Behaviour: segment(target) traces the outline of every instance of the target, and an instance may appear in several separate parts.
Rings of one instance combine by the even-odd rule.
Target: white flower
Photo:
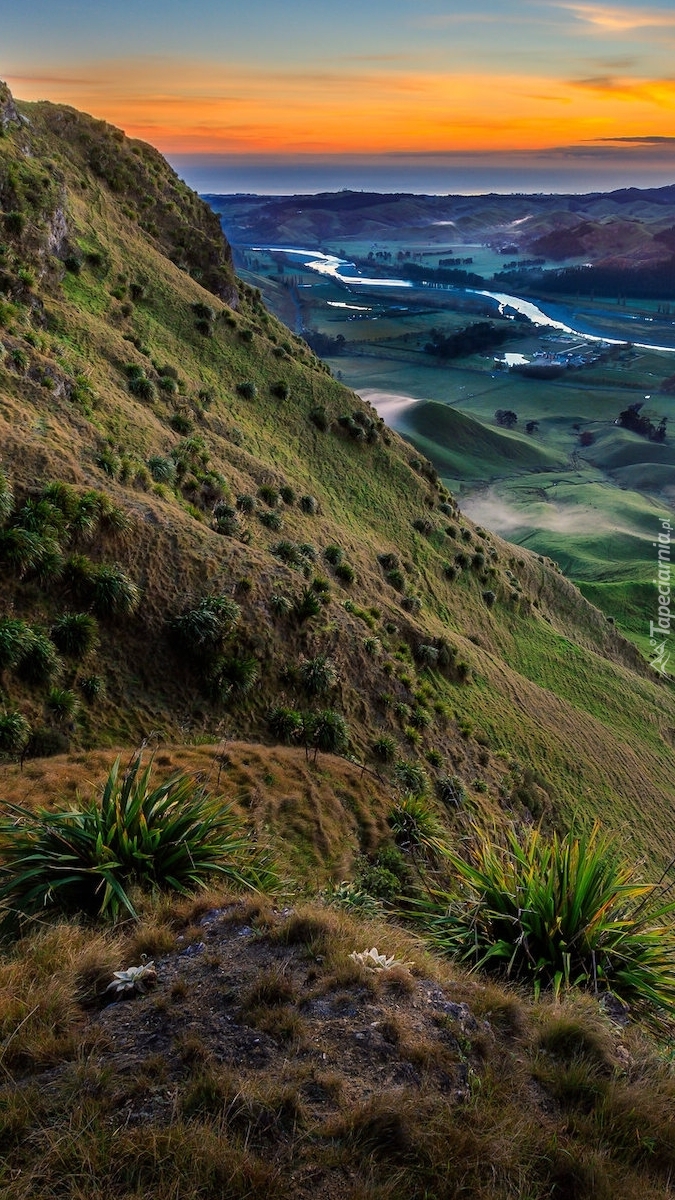
[[[376,969],[389,970],[396,967],[401,967],[406,968],[412,965],[397,960],[392,956],[388,957],[384,954],[380,954],[375,946],[370,949],[359,952],[354,951],[350,954],[350,958],[362,965]]]
[[[114,972],[114,978],[105,991],[113,991],[117,994],[129,994],[135,992],[143,994],[157,982],[157,975],[153,960],[138,966],[133,966],[123,970]]]

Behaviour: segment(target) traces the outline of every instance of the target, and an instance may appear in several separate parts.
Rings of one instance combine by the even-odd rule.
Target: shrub
[[[421,601],[418,596],[411,594],[406,594],[401,601],[401,606],[408,612],[412,614],[417,614],[421,609]]]
[[[446,562],[443,565],[442,569],[444,577],[451,582],[455,580],[459,572],[458,566],[454,564]]]
[[[303,589],[302,593],[296,598],[293,608],[296,619],[301,623],[308,619],[317,616],[321,610],[321,601],[319,597],[313,589],[311,587]]]
[[[213,522],[213,527],[216,532],[224,536],[235,537],[240,531],[241,527],[238,514],[236,508],[220,500],[214,507],[212,512]]]
[[[136,398],[146,402],[154,401],[156,394],[155,384],[143,374],[133,376],[129,381],[128,387],[131,394]]]
[[[556,995],[572,986],[611,992],[640,1012],[663,1009],[675,1013],[675,939],[673,932],[674,901],[659,900],[659,888],[637,881],[635,868],[624,862],[596,824],[588,834],[546,838],[538,828],[528,831],[521,842],[513,829],[508,831],[503,842],[496,841],[477,827],[469,861],[449,852],[448,857],[463,891],[460,904],[455,897],[443,897],[427,911],[426,924],[438,949],[482,969],[493,970],[530,983],[536,993],[549,987]]]
[[[478,571],[483,569],[486,561],[485,554],[481,551],[476,551],[472,557],[471,564],[474,570]]]
[[[335,575],[345,586],[349,586],[354,583],[356,576],[356,572],[351,564],[343,560],[338,563],[335,567]]]
[[[442,825],[422,796],[406,795],[391,811],[388,818],[396,843],[402,849],[429,855],[433,857],[446,852],[445,833]]]
[[[196,607],[188,610],[171,622],[170,628],[180,647],[188,654],[200,657],[209,657],[221,650],[224,642],[234,630],[240,618],[241,612],[239,605],[229,597],[217,596],[203,597]]]
[[[176,475],[176,467],[175,463],[172,459],[159,456],[153,456],[148,459],[147,464],[153,480],[171,485],[175,481]]]
[[[346,751],[349,741],[349,734],[348,727],[342,715],[334,710],[327,709],[311,715],[310,719],[304,718],[309,742],[315,749],[315,759],[319,751],[327,753],[340,754]]]
[[[115,565],[102,564],[95,567],[91,581],[91,604],[95,612],[102,617],[122,616],[132,614],[140,602],[140,592],[137,586],[119,566]]]
[[[436,782],[436,790],[438,797],[445,805],[452,806],[459,806],[464,802],[466,793],[462,783],[458,776],[441,775]]]
[[[11,911],[5,925],[15,925],[14,916],[76,911],[111,919],[136,915],[131,897],[132,887],[167,888],[186,894],[202,885],[214,874],[252,887],[265,878],[266,866],[254,851],[239,819],[222,799],[212,798],[189,775],[179,774],[158,785],[151,787],[151,765],[143,769],[139,756],[121,778],[118,758],[107,777],[101,796],[65,811],[30,810],[8,804],[8,815],[0,823],[0,899]]]
[[[383,735],[374,740],[371,746],[373,756],[381,762],[386,763],[390,763],[394,761],[396,754],[397,745],[395,739],[389,735]]]
[[[402,570],[397,567],[386,572],[386,581],[396,590],[400,592],[403,592],[406,583],[405,576]]]
[[[324,557],[329,564],[336,566],[342,562],[343,556],[343,551],[339,546],[332,544],[324,548],[323,555]]]
[[[46,707],[58,724],[75,721],[79,711],[79,701],[71,690],[58,687],[51,687],[45,702]]]
[[[417,646],[416,655],[418,662],[424,667],[431,668],[438,665],[439,651],[435,646],[428,644],[421,644]]]
[[[497,598],[495,592],[491,590],[486,590],[482,592],[482,597],[486,605],[490,608],[495,604]]]
[[[51,640],[44,634],[31,631],[30,641],[23,653],[17,667],[17,671],[21,678],[30,684],[48,684],[59,675],[62,669],[62,663]]]
[[[258,497],[271,508],[275,508],[279,504],[280,496],[279,490],[275,486],[265,483],[258,488]]]
[[[31,646],[33,637],[33,632],[25,622],[16,618],[5,618],[0,620],[0,671],[16,667],[23,656]]]
[[[420,765],[414,762],[400,759],[395,763],[394,772],[394,780],[403,791],[422,796],[427,794],[429,787],[429,782],[425,771]]]
[[[192,311],[196,318],[210,322],[214,321],[216,315],[214,309],[210,306],[200,301],[196,301],[190,305]]]
[[[258,662],[252,655],[236,654],[220,657],[213,666],[210,677],[211,686],[217,698],[223,702],[231,700],[236,701],[242,699],[251,691],[258,680],[260,672]]]
[[[13,492],[10,484],[5,475],[0,470],[0,523],[2,523],[8,518],[12,511],[14,502]]]
[[[317,499],[312,495],[303,495],[300,499],[300,507],[303,512],[310,515],[314,515],[318,512],[319,504]]]
[[[372,636],[364,638],[364,639],[362,644],[365,652],[371,657],[378,657],[382,651],[382,642],[378,637]]]
[[[267,723],[272,735],[282,741],[288,743],[299,737],[303,728],[303,720],[301,714],[296,710],[282,706],[277,706],[268,712]]]
[[[290,388],[287,382],[282,380],[273,382],[270,386],[270,393],[275,397],[282,400],[288,399],[290,392]]]
[[[273,531],[277,532],[282,528],[283,522],[281,515],[276,511],[270,510],[259,513],[259,520],[264,526]]]
[[[78,659],[83,658],[94,649],[97,641],[97,624],[94,618],[88,613],[66,613],[57,620],[51,631],[52,640],[60,651],[67,656]]]
[[[37,569],[45,555],[45,546],[41,537],[38,533],[16,526],[8,529],[0,530],[0,561],[20,576]]]
[[[0,713],[0,756],[14,757],[21,754],[28,742],[30,735],[30,725],[24,716],[16,711]]]
[[[430,536],[434,529],[433,523],[427,518],[416,518],[412,523],[414,529],[426,536]]]
[[[285,484],[280,487],[279,492],[280,497],[283,502],[291,507],[295,502],[295,498],[296,498],[294,489],[289,485]]]
[[[400,561],[397,555],[392,552],[385,552],[387,553],[382,553],[377,556],[378,561],[383,568],[387,571],[398,569],[400,566]]]
[[[103,697],[105,693],[105,684],[103,678],[95,674],[82,678],[79,682],[79,687],[86,700],[91,703]]]
[[[236,385],[237,394],[242,398],[248,400],[252,400],[256,398],[257,394],[257,386],[251,381],[242,381]]]
[[[194,428],[193,422],[185,413],[179,412],[175,412],[171,417],[169,421],[169,425],[172,430],[182,436],[186,436],[190,434]]]
[[[273,592],[270,598],[270,608],[273,614],[281,617],[286,616],[293,610],[293,603],[291,599],[282,593],[277,592]]]
[[[299,679],[305,691],[311,696],[319,696],[325,694],[337,685],[339,677],[337,667],[333,659],[324,653],[303,661],[300,665],[299,672]]]
[[[329,427],[329,419],[327,411],[324,406],[314,406],[309,413],[309,420],[314,424],[316,428],[322,432],[326,432]]]

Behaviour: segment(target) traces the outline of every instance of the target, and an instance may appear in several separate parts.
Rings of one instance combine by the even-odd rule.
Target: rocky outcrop
[[[0,81],[0,128],[4,132],[11,124],[21,124],[21,119],[15,104],[10,90],[4,82]]]

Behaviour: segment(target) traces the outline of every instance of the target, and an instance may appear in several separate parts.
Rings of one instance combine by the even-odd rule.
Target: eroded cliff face
[[[4,82],[0,81],[0,127],[3,131],[13,124],[19,124],[21,119],[8,86]]]

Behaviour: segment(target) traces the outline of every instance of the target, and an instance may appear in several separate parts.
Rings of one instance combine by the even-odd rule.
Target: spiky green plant
[[[291,599],[282,593],[277,592],[273,592],[270,597],[270,609],[275,616],[283,617],[289,615],[293,608],[293,603]]]
[[[306,587],[295,600],[294,605],[294,613],[297,620],[301,623],[319,614],[321,610],[321,600],[314,590],[310,587]]]
[[[0,562],[20,576],[37,569],[44,555],[45,550],[42,537],[37,533],[16,526],[0,531]]]
[[[252,689],[258,680],[260,672],[258,661],[251,655],[235,653],[217,659],[213,666],[210,677],[211,687],[218,699],[225,701],[243,699]]]
[[[614,846],[596,824],[587,834],[546,837],[539,828],[530,830],[521,839],[512,828],[500,842],[476,826],[467,858],[449,850],[447,858],[457,878],[457,893],[438,896],[423,917],[436,947],[477,968],[496,971],[531,984],[536,994],[550,988],[555,994],[572,987],[611,992],[638,1011],[663,1010],[675,1014],[675,900],[665,898],[665,889],[639,881],[635,867],[622,860]]]
[[[257,851],[231,806],[205,792],[188,774],[177,774],[161,784],[151,784],[152,764],[144,768],[139,755],[122,775],[118,758],[103,785],[101,797],[79,802],[73,810],[32,812],[18,805],[5,805],[6,816],[0,821],[0,904],[5,909],[4,931],[14,928],[19,917],[48,912],[79,912],[114,920],[135,913],[130,891],[135,885],[148,890],[168,888],[186,894],[202,886],[215,874],[250,887],[270,887],[274,878],[269,862]]]
[[[319,751],[335,754],[342,754],[347,750],[349,742],[349,732],[347,724],[343,716],[335,710],[327,709],[314,714],[305,714],[304,720],[305,730],[305,736],[310,744],[315,750],[315,760]]]
[[[80,706],[78,699],[72,690],[55,686],[50,689],[45,702],[45,706],[57,724],[62,724],[75,721],[79,712]]]
[[[0,756],[8,756],[12,757],[20,754],[28,742],[31,732],[29,723],[25,717],[17,711],[0,713]]]
[[[105,683],[103,678],[99,675],[93,674],[80,679],[79,684],[80,689],[86,700],[90,703],[98,699],[102,698],[105,692]]]
[[[23,620],[16,618],[5,618],[0,620],[0,671],[13,668],[18,664],[31,645],[33,638],[32,630]]]
[[[67,656],[77,659],[82,659],[93,650],[97,642],[98,628],[95,618],[87,613],[64,613],[55,623],[51,631],[51,638],[59,650]]]
[[[371,746],[372,754],[381,762],[386,763],[390,763],[394,761],[396,754],[397,744],[395,739],[392,736],[384,734],[374,740]]]
[[[329,691],[336,686],[339,676],[336,662],[328,655],[323,653],[305,660],[300,665],[298,674],[301,684],[308,695],[313,696],[325,695]]]
[[[427,794],[429,787],[429,781],[427,775],[422,766],[415,762],[410,760],[399,759],[395,764],[393,773],[395,782],[405,792],[419,796],[423,796]]]
[[[98,616],[105,617],[131,614],[140,603],[140,592],[137,586],[121,568],[114,564],[100,564],[94,569],[91,584],[91,604]]]
[[[228,596],[208,596],[202,598],[197,605],[172,621],[170,627],[180,646],[189,654],[196,654],[202,657],[211,655],[221,649],[225,640],[233,632],[240,618],[241,610],[238,604]]]
[[[4,473],[0,470],[0,523],[4,522],[12,513],[14,501],[13,492],[10,484]]]
[[[176,464],[172,459],[156,455],[150,457],[147,461],[147,466],[154,481],[171,485],[176,479]]]
[[[446,834],[443,826],[424,797],[407,794],[391,810],[388,820],[398,846],[402,849],[434,858],[446,853]]]
[[[273,736],[284,742],[290,742],[299,737],[303,728],[303,722],[301,714],[296,710],[283,706],[276,706],[269,711],[267,719],[268,726]]]
[[[46,634],[31,630],[31,636],[28,645],[24,651],[17,666],[17,673],[27,682],[34,685],[51,683],[61,672],[63,665],[54,645]]]

